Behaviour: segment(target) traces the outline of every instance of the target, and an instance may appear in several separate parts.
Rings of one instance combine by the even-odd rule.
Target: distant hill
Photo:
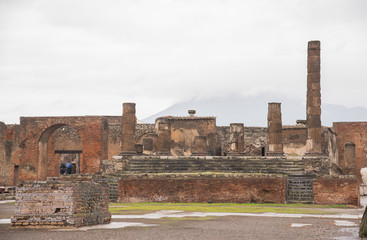
[[[212,98],[204,100],[194,99],[184,102],[175,104],[168,108],[149,117],[142,120],[142,122],[149,123],[154,123],[156,118],[164,116],[188,116],[187,110],[191,109],[196,110],[196,116],[213,116],[217,117],[217,126],[226,126],[232,123],[243,123],[247,126],[267,126],[267,112],[268,102],[281,102],[283,125],[294,125],[298,119],[306,119],[306,106],[301,100],[267,95],[253,97],[241,97],[237,96]],[[348,108],[342,105],[322,104],[322,125],[331,127],[333,122],[353,121],[367,121],[367,108],[362,107]]]

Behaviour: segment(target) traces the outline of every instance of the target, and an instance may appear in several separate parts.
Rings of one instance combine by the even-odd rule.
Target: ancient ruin
[[[89,181],[107,184],[110,188],[110,201],[213,202],[308,202],[320,204],[344,204],[359,205],[359,185],[361,178],[360,169],[366,167],[367,137],[367,122],[335,122],[332,127],[321,126],[320,53],[320,41],[310,41],[308,45],[307,72],[307,120],[298,120],[295,125],[287,126],[282,124],[281,103],[268,103],[268,128],[246,126],[245,123],[233,123],[228,126],[217,126],[215,117],[196,116],[195,110],[190,110],[188,116],[166,116],[157,118],[155,124],[137,123],[134,103],[124,103],[122,116],[50,117],[20,117],[20,125],[7,125],[0,122],[0,160],[3,167],[0,172],[0,184],[5,186],[18,185],[19,206],[27,202],[21,200],[28,189],[37,188],[37,184],[24,181],[45,181],[51,178],[58,178],[61,182],[66,176],[60,173],[61,164],[70,162],[75,165],[75,174],[66,175],[69,180],[81,176]],[[301,189],[309,189],[313,191],[304,191],[296,200],[294,192]],[[62,184],[46,182],[39,185],[52,190],[52,184]],[[15,219],[22,219],[22,211],[20,207]],[[65,221],[78,223],[78,219]],[[66,216],[69,210],[65,210]]]
[[[307,122],[306,120],[307,128],[307,153],[312,154],[322,154],[321,146],[322,142],[321,137],[321,98],[320,75],[320,41],[310,41],[308,44],[307,72]]]
[[[281,104],[279,103],[269,103],[268,106],[268,139],[269,137],[268,144],[268,149],[269,147],[268,155],[282,155],[284,154],[283,150],[282,135],[282,129],[281,108]]]
[[[14,216],[11,220],[13,226],[66,226],[79,227],[92,225],[109,223],[111,220],[111,214],[108,209],[109,190],[106,186],[90,181],[63,181],[56,179],[51,179],[47,181],[37,181],[25,182],[17,187],[16,206],[16,211]]]

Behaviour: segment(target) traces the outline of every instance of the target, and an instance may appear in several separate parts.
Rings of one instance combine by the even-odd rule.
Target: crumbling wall
[[[244,127],[244,154],[247,156],[261,156],[266,151],[267,143],[267,138],[268,134],[267,132],[267,128],[261,127]],[[220,148],[222,153],[221,155],[227,155],[230,151],[230,127],[225,126],[217,127],[218,148]]]
[[[217,129],[217,145],[218,153],[220,153],[216,155],[226,155],[229,151],[230,153],[230,127],[228,126],[218,126]]]
[[[333,122],[333,128],[336,132],[337,148],[337,161],[338,165],[342,170],[346,174],[353,174],[357,176],[361,179],[360,169],[366,166],[367,142],[367,122]],[[345,151],[346,145],[351,144],[351,143],[355,145],[355,160],[354,158],[355,163],[351,164],[346,161],[346,153]]]
[[[80,160],[80,171],[83,173],[94,173],[99,171],[100,163],[101,159],[106,159],[108,149],[106,140],[108,135],[107,130],[107,119],[103,117],[20,117],[20,138],[21,152],[20,159],[19,180],[29,180],[46,179],[48,175],[47,171],[48,167],[48,159],[52,159],[52,164],[56,170],[59,166],[55,159],[53,146],[48,146],[49,139],[56,129],[69,126],[77,130],[81,137],[82,145],[82,152]]]
[[[282,134],[283,148],[284,152],[286,155],[295,156],[302,156],[305,154],[306,150],[307,130],[305,125],[294,125],[290,126],[283,126]]]
[[[338,165],[337,159],[338,155],[337,142],[337,134],[332,128],[326,127],[322,127],[322,150],[325,155],[329,156],[330,160],[332,164]]]
[[[199,117],[191,116],[189,117],[164,117],[156,119],[156,130],[159,123],[164,123],[170,125],[171,133],[171,151],[172,155],[177,156],[181,156],[183,155],[188,156],[193,153],[194,145],[194,140],[196,136],[206,136],[207,151],[207,155],[216,155],[218,151],[217,146],[216,121],[216,117]]]
[[[42,182],[25,182],[16,189],[16,205],[15,215],[11,220],[12,226],[73,226],[77,227],[100,224],[109,223],[111,219],[111,215],[108,209],[109,190],[106,186],[90,181],[68,181],[51,180]]]
[[[0,121],[0,167],[1,165],[0,172],[0,185],[6,186],[10,186],[16,184],[17,180],[17,167],[19,164],[19,125],[6,125]]]
[[[268,137],[267,128],[263,127],[244,127],[244,142],[245,146],[244,147],[244,151],[247,156],[261,156],[265,152],[268,145],[268,142],[267,135]]]
[[[122,130],[121,123],[109,123],[108,126],[108,159],[110,159],[114,156],[118,155],[121,151],[121,138]]]

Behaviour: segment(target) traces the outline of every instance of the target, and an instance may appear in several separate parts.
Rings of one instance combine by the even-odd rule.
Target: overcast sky
[[[204,99],[216,96],[224,97],[236,95],[243,96],[274,93],[305,100],[306,94],[306,75],[307,41],[312,40],[321,40],[322,81],[322,103],[341,104],[350,107],[360,106],[367,107],[367,0],[303,0],[240,0],[236,1],[214,0],[163,1],[149,0],[84,0],[23,0],[0,0],[0,120],[8,124],[18,123],[21,116],[121,115],[123,102],[137,102],[137,118],[143,119],[173,104],[194,98]]]

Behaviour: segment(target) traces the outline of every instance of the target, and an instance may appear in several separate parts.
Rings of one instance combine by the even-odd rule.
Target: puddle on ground
[[[292,222],[291,227],[298,227],[296,228],[307,226],[312,226],[312,224],[307,224],[297,223],[293,223]]]
[[[126,222],[112,222],[108,224],[96,225],[77,228],[65,228],[55,229],[51,231],[83,231],[99,229],[114,229],[128,227],[149,227],[158,226],[155,224],[146,224],[142,223]]]
[[[357,224],[353,222],[341,220],[335,220],[334,224],[337,226],[352,227],[357,226]]]
[[[13,203],[16,201],[14,200],[2,200],[1,202],[0,200],[0,204],[9,203]]]
[[[11,219],[0,219],[0,224],[10,224],[11,223]]]

